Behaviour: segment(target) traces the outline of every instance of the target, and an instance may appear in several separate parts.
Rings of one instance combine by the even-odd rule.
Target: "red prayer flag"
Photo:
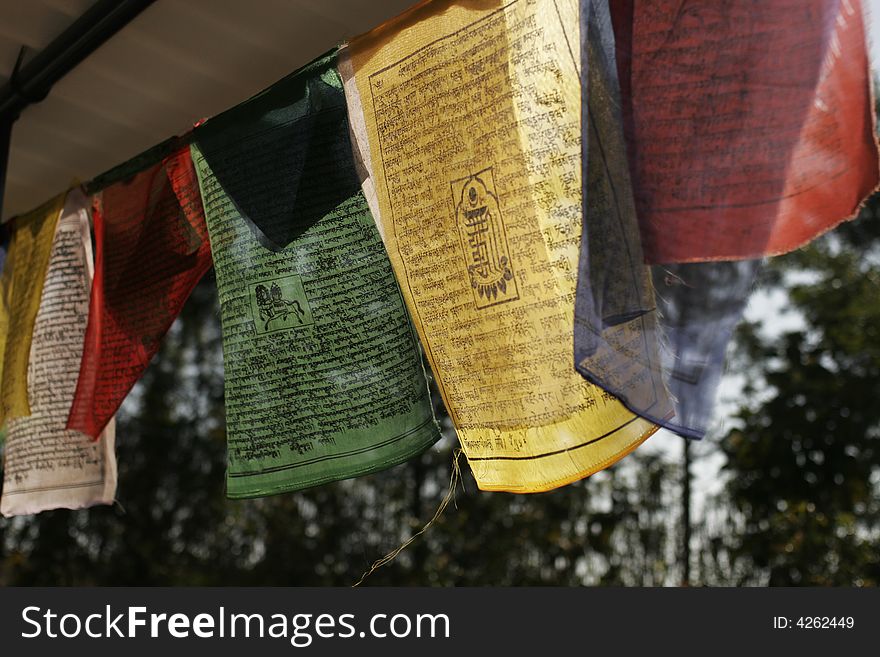
[[[192,290],[212,264],[209,241],[198,185],[188,147],[184,147],[153,166],[107,188],[93,199],[96,246],[96,268],[80,373],[67,427],[97,437],[146,368]]]
[[[638,217],[647,263],[663,263],[752,258],[783,253],[798,247],[854,215],[863,199],[878,186],[878,162],[863,14],[860,0],[791,0],[688,2],[677,0],[622,0],[612,3],[623,106]]]

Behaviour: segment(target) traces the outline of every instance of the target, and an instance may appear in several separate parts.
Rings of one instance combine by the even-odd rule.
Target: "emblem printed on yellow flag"
[[[635,416],[613,397],[586,382],[573,370],[573,311],[582,220],[578,0],[526,0],[456,3],[445,0],[424,3],[349,44],[341,64],[365,189],[392,262],[478,484],[482,490],[538,492],[569,483],[611,465],[643,442],[657,427]]]
[[[96,442],[91,436],[65,429],[78,377],[88,314],[90,290],[94,270],[89,232],[89,200],[77,189],[69,194],[52,240],[30,347],[27,374],[27,391],[30,404],[30,416],[8,419],[4,457],[3,486],[0,510],[4,516],[27,514],[58,508],[76,508],[112,503],[116,488],[115,425],[112,419]]]

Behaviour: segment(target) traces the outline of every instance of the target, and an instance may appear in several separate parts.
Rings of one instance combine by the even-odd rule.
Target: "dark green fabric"
[[[171,137],[139,154],[129,160],[102,173],[83,185],[87,194],[95,194],[112,185],[130,179],[139,173],[157,164],[173,153],[188,145],[192,133],[188,133],[182,136]]]
[[[382,243],[358,184],[348,136],[345,100],[333,52],[288,77],[257,96],[196,129],[192,151],[202,191],[216,271],[223,327],[228,442],[228,496],[249,497],[288,491],[384,469],[420,453],[439,438],[416,339]]]

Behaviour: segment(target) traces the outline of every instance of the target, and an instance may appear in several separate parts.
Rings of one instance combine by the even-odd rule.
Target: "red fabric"
[[[660,263],[750,258],[782,253],[797,248],[855,213],[860,203],[878,185],[878,163],[863,14],[860,0],[716,0],[710,3],[691,0],[616,0],[612,3],[626,132],[639,220],[647,262]]]
[[[127,181],[110,186],[93,199],[96,246],[96,268],[79,379],[67,426],[96,438],[118,409],[125,397],[143,373],[192,290],[212,264],[206,225],[196,176],[187,147]]]

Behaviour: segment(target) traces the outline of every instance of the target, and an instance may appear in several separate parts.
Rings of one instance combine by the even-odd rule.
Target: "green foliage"
[[[196,289],[155,360],[124,406],[118,424],[119,489],[117,505],[80,511],[59,511],[0,521],[0,585],[352,585],[374,561],[402,543],[430,518],[448,490],[455,437],[444,409],[436,408],[447,437],[421,457],[385,472],[292,494],[241,502],[224,498],[225,449],[222,354],[215,290],[210,276]],[[765,290],[786,292],[789,308],[804,320],[795,329],[772,333],[754,324],[741,327],[732,372],[747,377],[740,412],[720,442],[710,437],[699,449],[704,456],[720,449],[725,458],[724,489],[695,505],[692,584],[874,585],[880,582],[880,494],[880,199],[872,200],[860,221],[844,226],[805,249],[771,262],[763,282]],[[464,461],[454,504],[414,543],[368,579],[367,585],[668,585],[681,583],[681,468],[676,462],[680,440],[659,433],[647,445],[605,472],[550,493],[522,496],[478,491]]]
[[[767,338],[755,324],[741,327],[740,342],[751,365],[747,395],[763,398],[759,404],[746,401],[738,417],[738,426],[727,434],[721,446],[727,458],[727,496],[718,503],[731,504],[724,542],[730,562],[738,565],[735,582],[779,585],[875,585],[880,583],[878,524],[880,517],[880,405],[880,220],[880,197],[874,197],[862,211],[862,217],[791,255],[773,260],[767,280],[787,288],[791,308],[803,317],[803,327]]]
[[[290,494],[254,500],[228,501],[224,495],[225,447],[221,337],[213,281],[208,278],[194,292],[153,363],[126,402],[118,419],[119,503],[80,511],[54,511],[0,522],[0,584],[37,585],[351,585],[377,559],[401,544],[430,518],[448,489],[455,435],[442,405],[436,409],[448,436],[423,456],[386,472]],[[676,537],[668,511],[675,504],[669,465],[658,457],[638,454],[608,472],[551,493],[528,496],[479,492],[462,457],[463,479],[456,489],[456,503],[421,537],[389,565],[373,573],[367,585],[658,584],[676,580],[670,558]]]

